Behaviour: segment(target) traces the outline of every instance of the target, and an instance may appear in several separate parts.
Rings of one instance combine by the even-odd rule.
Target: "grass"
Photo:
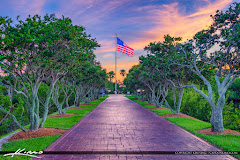
[[[196,120],[185,118],[166,118],[166,119],[175,124],[185,129],[203,139],[207,141],[221,149],[225,151],[239,151],[240,147],[240,136],[238,135],[206,135],[198,133],[197,131],[201,129],[210,128],[211,126],[211,124],[200,120]],[[234,155],[238,158],[240,158],[240,155]]]
[[[96,107],[96,105],[100,104],[103,100],[107,98],[108,96],[105,98],[104,97],[102,98],[100,97],[99,99],[89,102],[91,103],[95,103],[91,105],[82,105],[79,107],[86,107],[91,109]],[[17,129],[17,130],[10,132],[4,135],[0,135],[0,138],[4,137],[11,134],[12,133],[16,131],[20,131],[22,129]],[[58,114],[58,112],[55,112],[50,114],[47,116],[55,115],[53,114]],[[29,124],[25,126],[23,127],[27,129],[28,129],[30,125]],[[82,102],[79,104],[83,104],[85,102]],[[40,122],[42,120],[40,117]],[[68,111],[67,112],[68,114]]]
[[[142,106],[147,109],[152,108],[156,108],[156,106],[155,105],[151,105],[147,103],[149,102],[138,100],[134,97],[136,96],[126,96],[126,97]],[[162,110],[150,110],[153,112],[159,115],[162,115],[171,114],[173,113],[169,110],[165,110],[161,109]]]
[[[15,141],[8,143],[4,143],[3,146],[3,151],[10,151],[14,152],[18,150],[20,147],[20,149],[24,149],[25,147],[25,151],[41,151],[46,148],[59,138],[62,135],[54,135],[56,136],[51,136],[41,137],[24,140]],[[13,159],[24,160],[30,160],[31,158],[32,157],[22,156],[14,156],[13,158],[10,156],[5,157],[1,156],[0,155],[0,159],[7,160]]]
[[[90,112],[91,112],[92,108],[88,108],[90,109],[75,109],[67,110],[66,114],[67,113],[78,114],[75,116],[66,117],[58,118],[51,118],[47,119],[44,125],[45,128],[48,127],[63,129],[70,129],[75,124],[82,118]]]
[[[198,120],[191,119],[187,118],[169,118],[171,117],[167,118],[166,119],[179,126],[195,134],[198,132],[196,131],[200,129],[211,128],[211,124],[210,123]]]
[[[44,125],[45,129],[47,127],[63,129],[69,129],[74,125],[81,119],[88,114],[98,105],[104,100],[108,97],[104,98],[103,96],[103,98],[99,98],[99,99],[92,102],[91,101],[92,105],[82,105],[79,107],[86,107],[86,109],[75,109],[67,110],[66,114],[67,113],[77,114],[76,115],[76,116],[57,118],[51,118],[47,119]],[[50,145],[60,137],[62,135],[58,135],[54,136],[48,136],[35,138],[10,142],[6,143],[3,144],[3,151],[12,151],[14,152],[18,150],[16,149],[21,149],[25,148],[26,151],[42,151]],[[14,156],[13,158],[9,156],[7,157],[3,157],[3,155],[0,155],[0,159],[16,159],[20,160],[31,159],[31,157],[23,156]],[[58,114],[58,112],[56,112],[50,115]]]
[[[201,129],[211,128],[211,124],[210,123],[199,120],[197,120],[186,118],[169,118],[171,117],[167,118],[166,119],[175,124],[190,132],[214,145],[215,146],[216,146],[224,151],[238,151],[239,153],[240,147],[240,136],[238,135],[206,135],[198,133],[197,131]],[[147,102],[143,102],[136,99],[135,96],[128,96],[126,97],[141,105],[146,108],[147,108],[151,105],[147,105]],[[156,113],[159,115],[171,114],[171,111],[167,110],[151,110],[151,111]],[[240,159],[240,155],[239,154],[237,155],[232,155],[235,157]],[[151,106],[150,108],[154,108],[156,106],[152,105]]]
[[[162,115],[171,114],[173,113],[169,110],[150,110],[153,112],[159,115]]]

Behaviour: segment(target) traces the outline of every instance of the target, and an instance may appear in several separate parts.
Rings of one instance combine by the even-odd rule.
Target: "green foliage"
[[[230,94],[228,98],[229,103],[231,101],[233,101],[235,105],[235,106],[233,107],[238,108],[240,104],[240,78],[236,78],[229,88],[230,92]]]
[[[211,117],[211,108],[207,101],[199,94],[194,91],[193,89],[189,88],[187,88],[184,93],[182,103],[181,112],[196,118],[204,121],[209,122]],[[240,121],[239,108],[234,108],[234,104],[232,101],[229,103],[225,103],[225,105],[223,109],[223,119],[225,128],[230,129],[236,130],[240,131],[239,124]],[[214,97],[216,97],[214,92],[213,98]]]
[[[50,84],[48,83],[42,83],[39,88],[38,92],[38,96],[40,103],[39,114],[42,115],[44,111],[43,104],[45,101],[50,88]],[[49,105],[49,112],[48,110],[49,114],[50,114],[57,111],[57,109],[55,105],[51,102],[51,105]]]
[[[128,75],[127,73],[127,77],[124,80],[124,85],[126,85],[127,90],[131,92],[132,93],[137,91],[135,90],[142,88],[144,85],[142,80],[143,76],[141,73],[142,72],[141,68],[141,64],[133,66],[131,69],[130,68]]]
[[[106,88],[111,89],[109,90],[114,90],[114,85],[116,84],[110,81],[107,81],[106,84]]]
[[[225,104],[225,106],[223,110],[223,115],[224,125],[226,128],[240,131],[240,107],[238,108],[234,108],[234,105],[232,100],[229,104]]]
[[[111,71],[107,73],[109,80],[112,81],[112,80],[115,76],[115,75],[114,71]]]
[[[189,88],[187,88],[184,93],[182,103],[181,112],[196,118],[204,121],[209,122],[209,121],[211,117],[211,108],[207,101],[198,93],[196,93],[193,89]]]
[[[15,115],[20,123],[20,124],[24,124],[29,123],[29,118],[28,120],[27,112],[24,107],[24,102],[19,95],[14,95],[13,98],[12,103],[13,107],[14,108],[10,109],[11,105],[11,103],[9,95],[7,93],[7,88],[2,85],[0,85],[0,106],[1,104],[3,108],[8,111],[11,111],[12,114]],[[0,126],[0,135],[3,135],[16,129],[17,129],[17,127],[13,120],[11,116],[7,116],[9,117],[5,119]],[[0,120],[2,120],[5,116],[7,114],[0,114]]]
[[[123,69],[122,70],[121,68],[120,73],[123,77],[126,75],[126,71]]]

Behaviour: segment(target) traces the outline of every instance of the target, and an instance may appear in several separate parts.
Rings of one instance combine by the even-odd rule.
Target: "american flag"
[[[127,54],[128,56],[132,56],[133,54],[134,49],[133,49],[126,45],[128,44],[125,43],[117,37],[117,51]]]

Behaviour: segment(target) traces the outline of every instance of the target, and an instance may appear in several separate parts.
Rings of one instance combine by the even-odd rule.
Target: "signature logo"
[[[38,157],[34,155],[31,154],[43,154],[43,151],[25,151],[25,147],[24,149],[18,149],[16,152],[12,153],[4,154],[4,156],[9,156],[14,157],[16,155],[22,155],[31,157],[36,158],[40,158],[42,157]]]

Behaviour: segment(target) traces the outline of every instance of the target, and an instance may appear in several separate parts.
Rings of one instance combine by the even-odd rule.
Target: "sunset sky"
[[[118,52],[118,72],[118,79],[122,80],[123,78],[119,74],[119,69],[125,69],[127,72],[131,66],[138,63],[138,56],[148,54],[142,49],[151,42],[162,40],[165,34],[169,34],[173,36],[182,36],[185,40],[192,37],[195,33],[211,24],[211,20],[210,15],[215,13],[216,10],[225,10],[232,2],[240,2],[240,0],[0,0],[0,16],[8,16],[15,20],[18,14],[23,20],[29,15],[39,14],[40,15],[55,13],[59,17],[63,16],[72,18],[73,24],[83,26],[86,28],[86,32],[96,38],[101,45],[95,52],[97,59],[108,72],[112,70],[114,71],[115,63],[114,65],[115,43],[115,33],[117,33],[118,37],[125,42],[129,46],[135,49],[132,58],[122,53]]]

